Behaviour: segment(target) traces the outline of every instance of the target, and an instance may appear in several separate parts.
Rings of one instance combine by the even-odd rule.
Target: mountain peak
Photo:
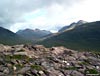
[[[33,30],[28,28],[24,30],[28,31],[26,30]]]
[[[77,23],[77,25],[81,25],[89,22],[83,20],[79,20]]]
[[[65,26],[58,31],[61,32],[62,32],[74,29],[75,27],[83,24],[87,23],[89,22],[82,20],[77,21],[79,22],[74,22],[69,25],[70,26]]]
[[[39,31],[41,30],[37,28],[34,30]]]
[[[38,29],[36,29],[32,30],[34,29],[26,29],[24,30],[23,30],[16,32],[17,34],[27,39],[31,40],[35,40],[40,39],[40,38],[50,34],[52,33],[49,31],[44,30],[46,31]]]

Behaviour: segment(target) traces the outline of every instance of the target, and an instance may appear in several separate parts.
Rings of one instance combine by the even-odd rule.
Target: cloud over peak
[[[42,28],[50,30],[54,28],[55,31],[57,24],[59,28],[61,26],[59,25],[67,24],[75,20],[79,20],[77,19],[82,18],[89,20],[88,19],[83,17],[84,15],[81,17],[79,16],[81,16],[83,11],[86,11],[88,12],[87,9],[89,9],[92,5],[92,3],[89,4],[89,2],[92,0],[4,0],[0,1],[0,26],[10,29],[13,31],[16,31],[25,27],[32,28],[37,28],[44,29]],[[84,8],[84,6],[89,7],[86,5],[90,5],[89,8]],[[93,11],[97,6],[93,7],[95,8],[91,7],[93,8]],[[94,1],[98,3],[98,0],[96,0]],[[82,12],[81,7],[83,10]],[[84,14],[86,15],[89,13]],[[94,3],[93,1],[95,0],[91,1]],[[80,5],[81,4],[83,5]]]

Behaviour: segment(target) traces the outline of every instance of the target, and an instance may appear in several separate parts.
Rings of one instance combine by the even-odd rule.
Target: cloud
[[[21,17],[23,17],[24,14],[32,12],[38,9],[39,9],[43,8],[48,7],[54,4],[61,4],[59,5],[63,4],[61,5],[65,4],[69,5],[77,1],[80,1],[78,0],[1,0],[0,3],[0,26],[7,27],[8,28],[13,25],[13,24],[18,22],[23,21]]]
[[[0,0],[0,26],[7,28],[15,32],[20,29],[29,28],[33,28],[33,29],[37,28],[51,30],[55,31],[62,26],[70,24],[70,23],[78,20],[81,19],[89,21],[99,20],[100,16],[99,15],[100,11],[98,11],[100,6],[99,4],[100,2],[99,0],[2,0],[2,1]]]

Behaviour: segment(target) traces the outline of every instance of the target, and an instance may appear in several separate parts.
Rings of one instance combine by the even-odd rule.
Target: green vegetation
[[[42,67],[39,65],[31,65],[31,68],[37,70],[42,70]]]
[[[5,55],[5,60],[7,61],[11,61],[11,59],[21,60],[25,60],[23,59],[28,60],[29,58],[29,57],[25,55],[12,55],[14,56],[9,55]]]
[[[10,45],[21,44],[27,43],[31,43],[31,41],[23,38],[24,37],[21,37],[18,35],[8,30],[1,27],[0,28],[0,44]]]
[[[96,55],[99,55],[100,57],[100,52],[96,51],[91,52]]]
[[[89,74],[99,74],[99,72],[95,69],[89,69],[84,71],[86,72],[84,73]]]
[[[89,63],[84,61],[83,60],[80,64],[79,62],[79,65],[89,65]]]
[[[94,22],[81,25],[76,27],[72,30],[67,31],[52,37],[46,39],[40,42],[38,42],[38,44],[42,44],[46,46],[46,47],[59,46],[64,46],[70,49],[72,49],[82,51],[100,51],[100,21],[96,22]]]
[[[11,56],[9,55],[5,55],[5,56],[4,60],[8,62],[12,61],[11,60]]]
[[[17,67],[17,70],[19,70],[25,66],[18,64],[17,64],[13,66]]]
[[[14,55],[10,58],[15,59],[21,60],[26,59],[27,61],[28,57],[25,55]]]

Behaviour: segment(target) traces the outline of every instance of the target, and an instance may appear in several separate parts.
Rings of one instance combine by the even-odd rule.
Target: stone
[[[5,69],[4,69],[3,73],[8,74],[9,73],[9,69],[7,68]]]
[[[23,67],[22,69],[17,72],[19,73],[24,73],[30,70],[30,67]]]
[[[42,45],[34,45],[36,46],[30,45],[18,45],[12,46],[0,45],[0,76],[72,76],[85,76],[83,75],[86,69],[91,69],[95,68],[98,71],[100,71],[100,59],[92,52],[81,52],[69,49],[66,48],[61,46],[62,47],[57,47],[47,48]],[[20,51],[18,50],[22,49],[25,51]],[[17,56],[17,58],[15,57],[13,56]]]
[[[37,72],[40,74],[44,74],[44,72],[42,71]]]

